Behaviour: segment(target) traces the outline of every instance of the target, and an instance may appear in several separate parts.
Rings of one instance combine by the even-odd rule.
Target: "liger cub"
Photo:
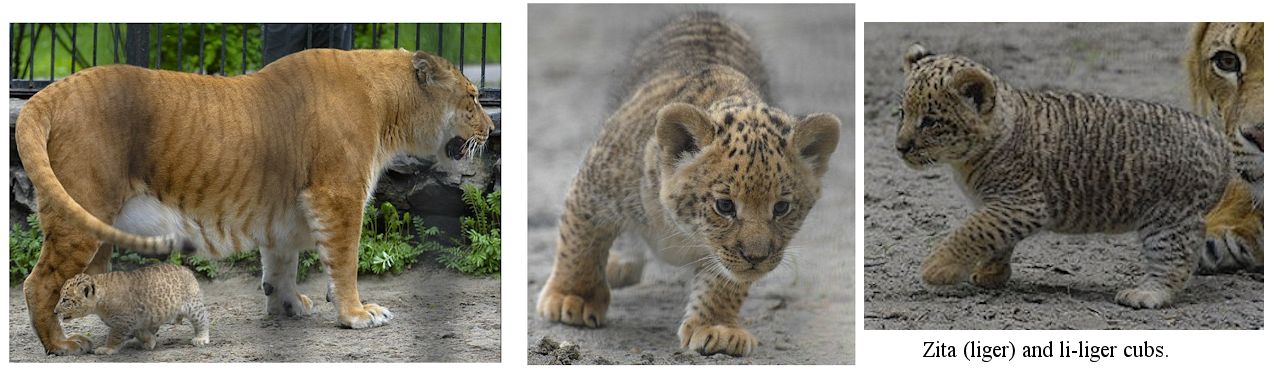
[[[155,335],[164,324],[179,324],[182,320],[189,321],[194,329],[194,336],[189,342],[196,346],[208,345],[210,319],[197,281],[192,272],[185,267],[169,264],[158,264],[127,272],[111,272],[93,275],[79,274],[67,280],[61,290],[61,298],[53,311],[60,320],[70,320],[96,314],[110,329],[105,345],[95,348],[93,353],[107,355],[117,353],[129,336],[136,338],[146,350],[152,350],[156,345]]]
[[[565,324],[602,327],[610,300],[610,288],[633,285],[641,279],[642,261],[624,262],[609,251],[612,242],[625,230],[641,235],[659,259],[695,270],[693,291],[678,333],[682,347],[704,354],[750,355],[758,341],[740,323],[738,312],[751,285],[781,263],[784,250],[819,197],[820,182],[838,142],[840,122],[836,115],[820,113],[797,118],[769,104],[766,75],[757,50],[743,29],[716,14],[702,12],[677,18],[643,40],[634,52],[629,91],[592,146],[566,198],[553,270],[539,296],[537,310],[543,318]]]
[[[1143,244],[1146,276],[1135,286],[1118,292],[1116,302],[1134,308],[1159,308],[1169,304],[1183,289],[1198,263],[1196,252],[1204,243],[1203,214],[1217,202],[1233,172],[1227,139],[1211,124],[1189,112],[1152,103],[1093,94],[1015,90],[984,66],[961,55],[935,54],[918,45],[912,45],[902,59],[906,75],[896,147],[906,164],[917,169],[940,163],[950,165],[956,180],[976,209],[959,227],[935,246],[920,269],[925,284],[949,285],[967,281],[984,288],[1002,288],[1011,275],[1010,261],[1016,243],[1042,229],[1063,233],[1110,233],[1136,231]]]

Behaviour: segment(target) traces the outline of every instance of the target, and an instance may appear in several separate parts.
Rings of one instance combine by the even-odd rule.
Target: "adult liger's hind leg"
[[[1015,245],[1042,226],[1042,219],[1034,214],[1044,210],[1037,207],[987,205],[972,214],[952,233],[938,244],[922,265],[922,278],[925,283],[933,285],[951,285],[967,280],[980,287],[995,288],[1003,287],[1011,275],[1010,262]]]
[[[1263,234],[1262,224],[1263,218],[1262,208],[1254,203],[1254,198],[1245,183],[1238,181],[1231,181],[1218,205],[1205,216],[1205,245],[1196,249],[1200,251],[1199,262],[1199,272],[1204,273],[1226,272],[1240,270],[1255,270],[1263,268],[1264,261]]]
[[[566,201],[565,211],[560,221],[560,230],[554,264],[551,274],[539,295],[537,311],[545,320],[580,326],[599,327],[604,323],[610,299],[610,290],[606,275],[609,249],[619,233],[619,227],[596,215],[595,210],[581,204],[571,192]]]
[[[357,191],[349,191],[345,194],[322,189],[315,189],[302,193],[301,198],[308,211],[308,220],[317,241],[318,251],[331,282],[340,325],[356,329],[380,326],[386,324],[393,318],[393,314],[386,308],[375,304],[363,304],[357,287],[358,253],[361,224],[363,196]]]
[[[1196,213],[1193,217],[1174,218],[1170,217],[1151,221],[1139,230],[1145,261],[1145,276],[1136,287],[1120,291],[1115,298],[1118,303],[1131,307],[1153,309],[1162,307],[1172,302],[1175,297],[1183,291],[1198,262],[1195,250],[1203,241],[1201,220]]]
[[[267,315],[284,315],[290,317],[304,317],[312,315],[315,310],[315,306],[311,299],[297,291],[297,276],[299,251],[288,248],[267,248],[261,252],[262,270],[262,287],[267,299]]]

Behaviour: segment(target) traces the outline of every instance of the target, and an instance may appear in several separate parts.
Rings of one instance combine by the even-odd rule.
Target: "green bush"
[[[24,228],[19,224],[12,224],[9,241],[10,262],[9,266],[10,272],[11,285],[15,285],[23,281],[33,268],[38,260],[43,241],[37,215],[32,214],[27,217],[28,228]]]
[[[446,266],[467,274],[480,275],[499,273],[501,269],[501,193],[496,191],[483,195],[479,188],[473,185],[464,185],[462,199],[473,210],[473,215],[462,217],[460,222],[465,244],[459,247],[445,248],[439,260]]]
[[[418,245],[410,243],[414,237],[410,232],[411,215],[407,212],[399,215],[393,204],[385,202],[377,208],[372,202],[364,211],[362,234],[359,246],[358,270],[362,273],[381,274],[387,273],[398,274],[407,269],[417,261],[418,255],[439,246],[434,241],[420,240]],[[438,233],[434,227],[426,230],[418,230],[423,240]]]

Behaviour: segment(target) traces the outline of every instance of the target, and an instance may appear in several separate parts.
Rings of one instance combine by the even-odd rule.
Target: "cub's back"
[[[1037,171],[1058,228],[1082,231],[1108,227],[1127,229],[1163,209],[1203,209],[1216,201],[1231,171],[1228,151],[1224,139],[1211,124],[1191,113],[1163,105],[1136,100],[1078,93],[1045,92],[1020,94],[1025,107],[1016,114],[1033,116],[1024,128],[1028,139],[1025,146],[1034,155],[1032,169]]]
[[[112,289],[111,295],[121,300],[102,300],[113,304],[120,303],[132,305],[144,305],[146,310],[164,315],[175,314],[181,306],[201,297],[201,291],[196,278],[190,270],[181,266],[163,263],[125,272],[113,272],[97,275],[96,281],[104,287]]]

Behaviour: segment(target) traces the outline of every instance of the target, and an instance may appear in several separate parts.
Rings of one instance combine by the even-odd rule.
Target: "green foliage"
[[[298,278],[300,282],[307,280],[311,272],[315,271],[320,272],[322,268],[319,254],[315,251],[305,251],[300,254],[298,268]]]
[[[473,185],[464,185],[462,199],[473,210],[473,215],[462,217],[460,222],[464,238],[466,242],[464,246],[444,249],[440,259],[446,266],[468,274],[479,275],[499,273],[501,269],[501,193],[496,191],[483,195],[479,188]]]
[[[365,209],[359,250],[358,269],[360,273],[382,274],[386,273],[399,274],[417,261],[418,255],[438,245],[431,241],[420,241],[421,245],[409,242],[415,237],[410,233],[411,216],[408,212],[400,214],[392,204],[386,202],[377,207],[372,203]],[[437,234],[436,228],[430,230],[420,230],[420,234],[425,238]]]
[[[201,274],[210,279],[215,279],[219,274],[219,268],[217,262],[198,255],[185,257],[178,251],[174,251],[169,254],[167,262],[176,265],[183,265],[190,268],[197,274]]]
[[[95,65],[126,63],[125,47],[128,36],[127,24],[90,24],[86,23],[38,24],[20,23],[11,25],[10,30],[14,45],[10,52],[10,69],[13,78],[24,78],[30,75],[39,80],[50,80],[50,68],[54,79],[72,74],[71,61],[73,57],[76,71]],[[233,76],[262,68],[262,26],[258,24],[152,24],[149,33],[149,66],[159,66],[163,69],[196,72],[201,70],[207,74]],[[394,41],[402,48],[413,50],[417,49],[439,54],[456,63],[473,64],[481,64],[481,24],[462,24],[464,47],[460,52],[460,24],[354,24],[354,49],[386,49],[393,48]],[[486,24],[485,61],[495,63],[501,62],[501,24]],[[97,33],[95,41],[93,35],[95,26]],[[35,41],[32,55],[31,41]],[[94,55],[94,40],[97,47]]]
[[[9,265],[11,284],[16,285],[26,278],[38,260],[43,240],[37,215],[32,214],[27,217],[27,228],[23,228],[20,224],[13,224],[10,231],[9,244],[10,261]]]

